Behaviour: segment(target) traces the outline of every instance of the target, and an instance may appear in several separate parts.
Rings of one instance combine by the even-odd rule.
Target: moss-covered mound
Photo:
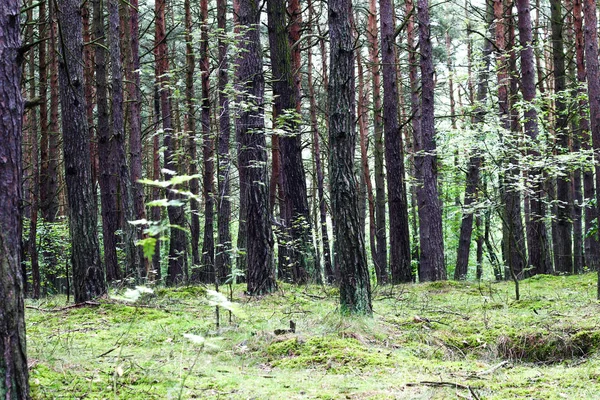
[[[296,337],[272,343],[267,347],[266,351],[271,360],[271,365],[286,368],[300,368],[321,367],[335,373],[344,373],[354,369],[360,369],[375,366],[392,366],[391,352],[384,352],[380,349],[370,348],[353,338],[343,338],[331,336],[323,337],[313,337],[306,340]]]

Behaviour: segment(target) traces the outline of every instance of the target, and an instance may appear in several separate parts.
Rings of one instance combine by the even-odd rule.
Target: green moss
[[[155,296],[138,300],[144,307],[107,302],[95,307],[75,308],[51,312],[40,311],[65,306],[65,296],[36,301],[29,300],[26,318],[33,399],[76,398],[105,399],[152,399],[177,398],[185,377],[181,398],[224,398],[239,399],[320,398],[327,399],[364,398],[455,398],[457,388],[406,386],[410,382],[439,380],[460,383],[475,388],[481,399],[498,400],[509,398],[596,398],[600,392],[600,317],[596,295],[596,274],[563,277],[545,276],[521,281],[521,301],[513,302],[514,289],[511,282],[488,283],[444,282],[379,287],[373,301],[373,318],[347,318],[340,316],[338,290],[316,285],[295,286],[283,283],[277,292],[260,298],[244,296],[245,285],[234,285],[234,298],[246,316],[228,321],[228,312],[222,311],[220,328],[216,330],[214,308],[207,305],[203,287],[155,288]],[[274,336],[274,330],[288,327],[290,319],[296,323],[296,334]],[[190,342],[183,334],[193,334],[206,338],[205,347]],[[508,358],[511,363],[480,377],[479,373],[490,369]]]
[[[162,298],[181,299],[198,298],[202,298],[206,297],[206,288],[199,286],[181,286],[183,287],[169,288],[160,288],[155,291],[157,297]]]
[[[392,365],[391,352],[384,352],[380,349],[370,349],[354,338],[329,337],[314,337],[305,341],[296,337],[280,342],[271,344],[266,351],[272,359],[272,365],[284,368],[300,368],[321,367],[333,372],[342,373],[353,369]]]

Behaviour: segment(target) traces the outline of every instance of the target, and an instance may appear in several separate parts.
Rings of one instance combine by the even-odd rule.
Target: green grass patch
[[[392,399],[396,398],[441,399],[471,396],[462,387],[470,386],[481,399],[534,398],[600,398],[600,307],[596,299],[596,274],[577,276],[541,276],[521,281],[522,300],[514,301],[512,283],[437,282],[425,284],[378,287],[373,297],[374,318],[344,318],[339,314],[337,289],[310,285],[301,287],[283,284],[275,294],[258,298],[246,297],[243,285],[234,286],[234,301],[241,311],[238,317],[221,308],[218,329],[213,305],[209,306],[205,287],[156,288],[152,294],[142,294],[136,304],[104,299],[98,306],[65,308],[65,297],[55,297],[39,301],[28,300],[26,317],[32,391],[34,399],[76,398],[103,399],[229,398],[292,399]],[[297,332],[280,335],[274,334],[288,328],[292,319]],[[430,385],[422,382],[445,382],[451,385]]]

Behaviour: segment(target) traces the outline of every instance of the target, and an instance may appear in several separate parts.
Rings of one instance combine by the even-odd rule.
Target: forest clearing
[[[99,300],[97,305],[63,309],[64,296],[28,302],[26,315],[32,396],[36,399],[73,398],[100,399],[189,399],[193,398],[252,399],[514,399],[591,399],[600,397],[600,317],[593,274],[566,277],[541,275],[522,281],[522,300],[515,302],[511,282],[442,282],[375,288],[372,318],[344,318],[339,315],[337,289],[312,285],[301,287],[283,284],[273,294],[259,298],[244,296],[242,284],[234,287],[235,315],[230,324],[227,310],[220,308],[220,329],[216,329],[215,309],[206,302],[206,290],[200,287],[158,288],[131,304],[120,300]],[[281,331],[288,329],[290,320],[295,322],[295,333]]]

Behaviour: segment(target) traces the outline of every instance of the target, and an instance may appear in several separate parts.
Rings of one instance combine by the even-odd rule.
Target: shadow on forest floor
[[[513,301],[511,283],[469,283],[445,282],[377,288],[374,294],[374,318],[343,318],[337,314],[337,289],[316,286],[296,287],[282,283],[277,293],[261,298],[246,298],[241,285],[235,287],[234,300],[238,309],[230,324],[227,310],[220,309],[220,328],[216,330],[215,309],[207,303],[207,292],[201,288],[155,289],[153,294],[143,294],[134,304],[112,299],[64,309],[64,296],[27,303],[27,332],[33,397],[37,399],[71,398],[112,399],[218,398],[247,399],[436,399],[459,398],[484,399],[528,398],[543,399],[581,399],[600,398],[600,306],[596,299],[595,274],[568,277],[538,276],[521,282],[522,301]],[[291,319],[295,324],[295,331],[287,330]]]

